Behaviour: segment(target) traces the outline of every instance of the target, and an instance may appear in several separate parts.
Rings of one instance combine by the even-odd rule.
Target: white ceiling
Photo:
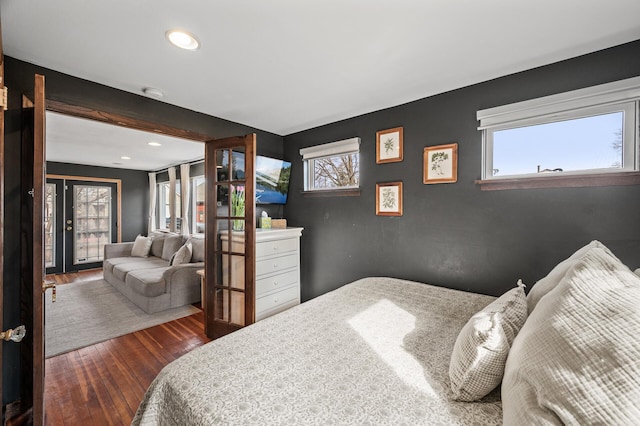
[[[139,170],[157,171],[171,165],[175,165],[204,158],[204,143],[176,138],[149,132],[140,131],[87,119],[83,119],[47,111],[46,116],[46,160],[50,161]],[[161,143],[161,146],[149,146],[149,142]]]
[[[306,0],[223,0],[211,1],[127,0],[97,1],[75,0],[1,0],[1,9],[4,49],[6,55],[137,94],[145,87],[159,88],[166,94],[161,101],[283,135],[366,113],[631,41],[640,38],[640,0],[393,0]],[[198,36],[203,46],[195,52],[179,50],[165,41],[166,30],[183,27]]]

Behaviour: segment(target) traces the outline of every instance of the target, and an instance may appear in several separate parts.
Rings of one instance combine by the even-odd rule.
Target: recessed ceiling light
[[[164,93],[160,90],[155,88],[147,87],[142,89],[142,91],[145,95],[150,97],[152,98],[159,99],[163,97]]]
[[[161,146],[162,144],[158,142],[153,142],[154,141],[146,143],[150,146],[157,147]]]
[[[170,30],[165,33],[167,38],[171,43],[177,47],[188,50],[196,50],[200,48],[200,43],[197,38],[193,35],[185,31],[181,30]]]
[[[121,159],[124,160],[130,160],[131,158],[127,156],[122,156]]]

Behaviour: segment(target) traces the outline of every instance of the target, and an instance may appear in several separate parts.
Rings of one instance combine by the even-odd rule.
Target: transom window
[[[359,152],[360,138],[352,138],[346,140],[304,148],[299,151],[303,158],[304,170],[304,191],[355,189],[359,188]]]
[[[638,170],[638,100],[640,96],[640,77],[490,109],[477,112],[483,134],[483,180],[536,177],[550,175],[568,175],[599,174]]]

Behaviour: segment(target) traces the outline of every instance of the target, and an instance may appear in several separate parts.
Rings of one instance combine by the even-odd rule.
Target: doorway
[[[44,246],[46,274],[57,274],[102,267],[104,245],[119,241],[119,230],[120,204],[119,189],[121,185],[119,180],[112,180],[48,175],[45,191]]]

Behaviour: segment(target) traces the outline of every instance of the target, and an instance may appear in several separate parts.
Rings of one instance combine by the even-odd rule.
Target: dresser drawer
[[[261,257],[273,255],[277,255],[283,253],[295,251],[298,249],[298,238],[291,238],[289,239],[278,240],[274,241],[260,242],[256,244],[256,257],[259,261]]]
[[[298,253],[292,253],[294,254],[279,257],[262,260],[258,260],[256,263],[256,276],[258,279],[262,275],[279,272],[287,269],[292,268],[297,266],[299,261]]]
[[[264,318],[266,313],[273,314],[281,307],[284,309],[299,304],[299,286],[294,286],[273,294],[256,299],[255,311],[256,313],[256,320]]]
[[[258,279],[256,282],[256,297],[259,297],[264,294],[280,290],[281,289],[298,283],[299,273],[297,269],[295,270],[272,276],[266,278]]]

